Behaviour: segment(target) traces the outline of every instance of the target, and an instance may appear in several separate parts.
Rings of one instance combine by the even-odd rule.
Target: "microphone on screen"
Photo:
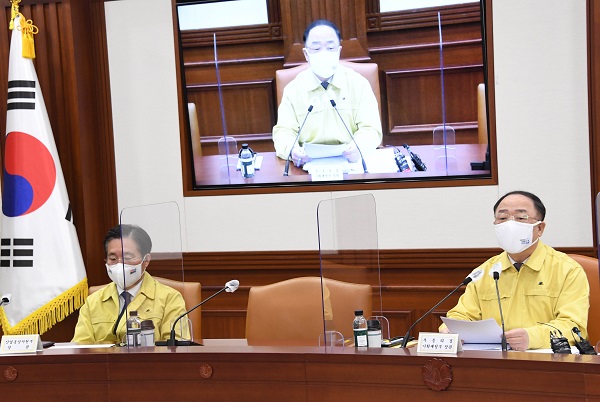
[[[414,164],[416,169],[419,171],[425,171],[428,169],[427,168],[425,164],[420,158],[417,154],[413,153],[408,145],[409,144],[404,143],[403,146],[407,151],[408,152],[411,159]]]
[[[179,340],[175,339],[175,327],[178,321],[182,318],[214,297],[224,291],[231,293],[235,292],[239,286],[239,280],[231,280],[226,283],[224,287],[217,292],[212,295],[181,315],[174,321],[170,334],[170,338],[166,342],[160,341],[155,342],[155,346],[182,346],[199,345],[193,341],[183,340]]]
[[[502,351],[507,351],[508,347],[506,339],[504,319],[503,318],[503,313],[502,309],[498,283],[499,277],[502,270],[502,265],[499,261],[492,266],[492,267],[489,273],[493,278],[495,282],[498,303],[501,321],[502,331],[502,339],[501,341]]]
[[[397,147],[393,147],[395,148],[394,153],[394,158],[398,167],[400,172],[411,172],[411,169],[403,153]]]
[[[2,297],[0,301],[0,306],[5,306],[9,304],[11,300],[11,294],[4,294],[6,295],[2,295]]]
[[[361,150],[353,135],[344,121],[338,109],[337,108],[336,103],[331,94],[329,99],[331,104],[338,115],[346,130],[350,136],[352,140],[356,146],[359,152],[361,159],[364,172],[364,173],[368,173],[367,167]]]
[[[308,116],[312,111],[316,100],[312,99],[311,102],[310,106],[308,107],[308,111],[300,127],[296,136],[293,144],[289,152],[286,162],[283,176],[288,176],[290,160],[292,155],[292,152],[298,140],[304,126],[307,120]]]
[[[421,317],[410,326],[405,336],[404,337],[400,347],[405,348],[409,340],[411,330],[421,321],[426,317],[436,308],[446,300],[452,295],[460,288],[464,285],[474,282],[478,281],[483,275],[483,269],[478,269],[471,272],[461,283],[439,302],[428,311]]]

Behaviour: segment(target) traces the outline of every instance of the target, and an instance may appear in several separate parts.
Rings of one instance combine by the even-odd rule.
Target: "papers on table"
[[[325,157],[311,156],[316,155],[338,152],[333,150],[327,151],[327,149],[313,153],[314,150],[326,147],[340,147],[340,145],[332,145],[310,144],[304,144],[306,154],[314,159],[304,164],[303,169],[309,172],[323,166],[340,166],[344,173],[351,174],[360,174],[364,173],[362,162],[360,161],[352,163],[348,162],[345,157],[341,156],[341,152],[336,156]],[[368,173],[394,173],[399,171],[395,161],[393,148],[388,147],[369,151],[363,154],[367,167]],[[310,155],[306,148],[312,149]],[[344,150],[347,145],[342,144]]]
[[[78,344],[70,342],[58,343],[57,341],[57,343],[49,348],[54,349],[78,349],[101,348],[108,348],[116,346],[113,344]]]
[[[493,318],[479,321],[474,321],[458,320],[445,317],[440,317],[451,333],[455,333],[459,334],[461,340],[466,344],[501,344],[502,332],[500,327]]]
[[[304,148],[305,154],[312,159],[325,158],[332,157],[341,156],[344,150],[348,148],[348,144],[328,145],[323,144],[319,144],[305,143]]]

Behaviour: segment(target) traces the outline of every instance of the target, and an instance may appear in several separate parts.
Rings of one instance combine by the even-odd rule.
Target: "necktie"
[[[514,267],[515,267],[517,271],[519,271],[521,267],[523,264],[524,263],[520,263],[516,262],[515,264],[514,262]]]
[[[131,294],[125,291],[124,290],[121,294],[124,300],[124,303],[122,308],[119,314],[112,331],[115,336],[118,326],[118,325],[122,317],[131,301]]]
[[[325,81],[324,80],[321,84],[325,90],[326,88],[327,90],[327,88],[329,84],[329,82]]]
[[[122,296],[124,300],[124,304],[123,309],[124,309],[130,304],[131,300],[131,294],[130,294],[126,291],[125,291],[121,293],[121,297]]]

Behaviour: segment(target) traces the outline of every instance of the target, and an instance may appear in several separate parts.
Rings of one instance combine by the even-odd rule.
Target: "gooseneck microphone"
[[[419,171],[426,171],[427,169],[426,165],[425,164],[420,158],[417,154],[413,153],[408,145],[409,144],[403,144],[403,146],[407,151],[408,152],[411,159],[414,164],[416,169]]]
[[[503,313],[501,304],[501,300],[499,290],[498,282],[501,270],[502,270],[502,265],[499,261],[492,266],[490,271],[490,275],[494,278],[499,308],[502,330],[502,336],[501,343],[502,351],[507,351],[508,347],[506,339],[504,319],[503,318]]]
[[[283,176],[288,176],[290,159],[292,155],[292,152],[298,140],[300,135],[309,115],[313,109],[313,104],[311,104],[308,108],[308,112],[305,117],[300,127],[296,136],[293,144],[288,155],[286,162]]]
[[[361,150],[353,135],[349,129],[336,106],[336,101],[332,98],[330,98],[330,102],[336,112],[340,118],[340,119],[351,138],[358,150],[361,157],[362,164],[364,172],[364,173],[368,173],[367,167]]]
[[[217,292],[212,295],[181,315],[173,322],[172,328],[170,332],[170,338],[165,343],[160,341],[154,343],[157,346],[183,346],[198,345],[192,341],[186,340],[179,340],[175,339],[175,327],[178,321],[185,316],[211,299],[219,294],[224,291],[231,293],[235,292],[239,286],[239,280],[231,280],[226,283],[224,287]]]
[[[6,295],[2,295],[2,297],[0,301],[0,306],[5,306],[9,304],[11,299],[11,294],[4,294]]]
[[[405,348],[409,340],[410,334],[412,329],[421,321],[427,316],[436,308],[446,300],[464,285],[466,285],[471,282],[475,282],[482,278],[483,273],[483,269],[477,269],[469,274],[461,283],[439,302],[435,305],[409,327],[409,328],[401,343],[400,347]]]

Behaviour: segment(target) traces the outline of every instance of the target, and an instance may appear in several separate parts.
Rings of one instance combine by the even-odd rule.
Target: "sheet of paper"
[[[116,345],[112,344],[79,344],[68,342],[62,343],[58,343],[58,341],[55,345],[50,347],[52,349],[76,349],[99,348],[106,348],[113,347]]]
[[[344,173],[348,173],[350,170],[350,163],[343,156],[339,156],[332,157],[322,158],[314,160],[308,162],[303,165],[303,170],[304,170],[310,173],[316,166],[330,165],[338,165],[342,167]]]
[[[344,150],[348,148],[347,144],[332,145],[318,144],[305,143],[303,147],[306,155],[312,159],[324,158],[337,156],[341,156]]]
[[[446,324],[451,333],[457,333],[460,335],[460,339],[466,344],[470,343],[489,344],[501,343],[502,330],[493,318],[479,321],[474,321],[458,320],[445,317],[441,317],[442,321]]]
[[[369,173],[393,173],[398,172],[398,167],[394,158],[394,147],[385,147],[368,152],[364,154],[366,166]]]
[[[465,343],[461,346],[463,346],[463,350],[489,350],[500,351],[502,350],[501,343],[493,344],[468,343]]]

